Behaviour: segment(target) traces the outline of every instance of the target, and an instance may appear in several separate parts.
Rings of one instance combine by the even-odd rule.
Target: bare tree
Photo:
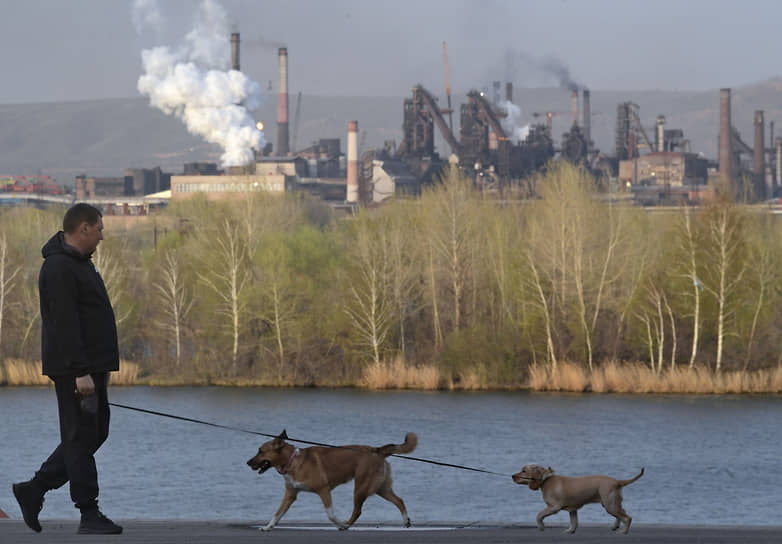
[[[175,350],[175,363],[178,368],[181,362],[182,345],[182,336],[186,318],[193,305],[193,298],[187,290],[184,282],[179,253],[175,250],[171,249],[164,252],[160,266],[160,277],[152,284],[159,297],[159,302],[162,316],[154,320],[160,330],[172,334]]]
[[[477,238],[477,233],[472,221],[472,210],[477,199],[471,181],[462,176],[457,168],[449,168],[443,176],[442,184],[423,196],[428,214],[428,228],[426,234],[431,245],[430,262],[434,274],[440,286],[444,288],[444,296],[439,298],[441,302],[450,304],[450,330],[458,330],[462,327],[465,311],[465,302],[470,283],[470,260]]]
[[[216,313],[227,320],[226,328],[231,342],[231,372],[237,374],[240,340],[247,302],[245,296],[249,278],[247,246],[240,230],[240,225],[225,216],[219,223],[213,239],[208,244],[214,252],[206,251],[203,257],[208,260],[206,271],[197,273],[200,281],[211,290],[218,300]]]
[[[9,241],[4,231],[0,235],[0,356],[3,352],[2,347],[2,336],[7,297],[10,293],[14,286],[14,279],[21,270],[21,266],[11,266],[10,261]]]
[[[93,262],[105,285],[114,310],[116,322],[119,328],[124,324],[131,314],[134,306],[132,301],[126,296],[126,290],[129,270],[128,265],[122,258],[122,249],[105,241],[93,255]]]
[[[742,213],[734,203],[724,200],[713,205],[708,209],[706,218],[707,222],[709,242],[705,258],[705,278],[702,283],[706,291],[714,297],[717,305],[716,328],[717,346],[715,360],[715,371],[721,371],[725,338],[730,333],[728,321],[735,313],[734,299],[747,269],[747,262],[744,257],[743,220]]]
[[[263,239],[261,246],[253,261],[259,277],[255,283],[258,295],[257,313],[261,320],[269,326],[273,334],[275,347],[272,351],[277,361],[277,378],[280,383],[283,378],[283,371],[286,361],[286,347],[289,336],[289,330],[296,321],[299,310],[300,289],[294,281],[290,266],[291,255],[281,233],[269,233]],[[266,349],[262,340],[259,344],[261,350]]]
[[[350,254],[354,262],[354,272],[348,280],[351,297],[344,307],[357,338],[357,346],[369,349],[373,362],[379,364],[382,359],[382,353],[394,313],[390,277],[391,266],[386,233],[382,225],[373,224],[371,219],[365,215],[358,220]]]
[[[779,289],[780,272],[779,267],[779,245],[778,238],[774,238],[773,229],[768,227],[761,219],[753,223],[752,237],[748,246],[749,253],[748,260],[752,265],[749,269],[748,276],[750,285],[755,292],[751,323],[747,336],[747,343],[743,371],[747,370],[752,357],[755,338],[761,314],[772,302],[772,294]]]
[[[385,225],[384,229],[389,251],[389,266],[390,288],[396,315],[394,319],[398,328],[398,340],[397,345],[401,355],[406,356],[407,330],[406,326],[409,319],[421,309],[421,298],[419,277],[420,271],[423,268],[420,249],[413,244],[409,235],[410,225],[413,218],[410,210],[406,203],[399,203],[384,218]]]

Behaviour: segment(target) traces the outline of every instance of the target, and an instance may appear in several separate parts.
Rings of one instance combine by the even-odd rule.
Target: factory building
[[[676,152],[655,152],[619,162],[619,180],[621,185],[626,187],[630,185],[660,185],[668,187],[677,187],[706,184],[708,180],[708,161],[692,153]]]
[[[75,176],[75,191],[77,200],[83,201],[99,197],[109,197],[126,196],[139,197],[168,190],[170,186],[171,175],[163,172],[158,166],[152,169],[134,168],[126,169],[123,177],[93,177],[85,175]]]

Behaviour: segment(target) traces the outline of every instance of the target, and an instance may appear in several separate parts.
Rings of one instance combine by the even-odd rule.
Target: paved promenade
[[[360,524],[348,531],[339,531],[325,524],[282,524],[271,532],[258,531],[255,522],[189,521],[155,521],[117,520],[124,528],[124,534],[108,536],[76,535],[78,522],[74,520],[62,521],[42,520],[43,533],[34,533],[19,520],[1,519],[0,524],[0,544],[61,544],[89,542],[93,543],[150,544],[251,544],[263,543],[286,544],[334,543],[345,544],[393,544],[532,543],[604,544],[608,542],[627,544],[726,544],[730,543],[775,544],[782,542],[782,527],[710,527],[633,525],[629,535],[613,534],[607,526],[581,525],[575,535],[562,534],[565,526],[552,525],[543,532],[528,524],[475,524],[465,527],[452,523],[435,523],[418,525],[408,529],[387,525]]]

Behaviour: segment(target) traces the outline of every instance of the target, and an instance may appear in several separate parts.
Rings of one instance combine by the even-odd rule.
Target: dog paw
[[[271,526],[267,525],[259,528],[260,531],[267,532],[272,530],[273,526]]]

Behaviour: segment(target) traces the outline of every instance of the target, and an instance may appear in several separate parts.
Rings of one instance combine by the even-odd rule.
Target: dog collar
[[[290,468],[292,463],[294,459],[299,453],[299,448],[295,448],[292,453],[287,462],[285,466],[281,469],[279,471],[280,474],[286,474]]]

